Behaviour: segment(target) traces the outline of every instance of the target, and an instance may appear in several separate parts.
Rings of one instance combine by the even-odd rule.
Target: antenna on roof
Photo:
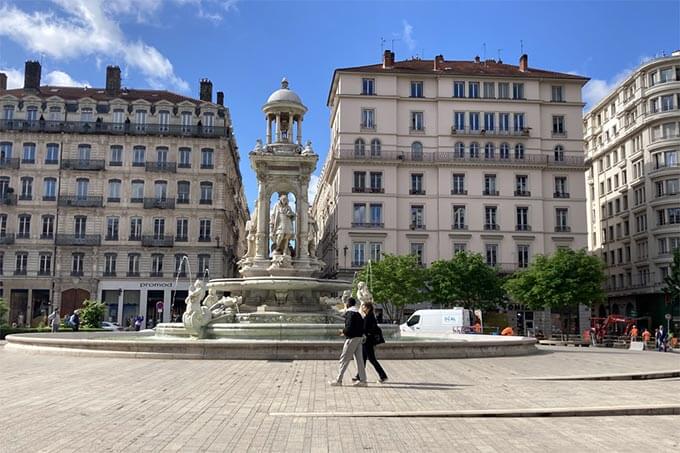
[[[524,54],[523,47],[523,40],[520,40],[520,55],[523,55]]]
[[[381,59],[384,52],[384,45],[386,41],[383,37],[380,37],[381,55]]]
[[[392,38],[391,41],[391,50],[394,51],[394,45],[395,41],[399,41],[401,39],[397,38]]]
[[[483,46],[483,60],[486,61],[486,44],[484,41]]]
[[[502,62],[501,58],[501,54],[502,50],[500,47],[498,50],[497,48],[498,58],[498,63],[501,63]]]

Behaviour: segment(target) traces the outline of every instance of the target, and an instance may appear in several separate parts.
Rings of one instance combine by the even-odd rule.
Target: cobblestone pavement
[[[327,381],[335,375],[335,361],[201,361],[88,358],[34,355],[5,351],[0,344],[0,452],[70,451],[89,452],[114,451],[295,451],[327,452],[520,451],[680,451],[680,416],[640,416],[548,418],[375,418],[303,417],[305,412],[408,411],[551,408],[669,404],[680,404],[680,381],[673,379],[617,381],[547,381],[522,379],[531,377],[680,370],[680,354],[615,350],[543,347],[539,354],[527,357],[383,362],[391,380],[386,385],[372,384],[367,388],[329,387]],[[375,372],[369,369],[369,379],[375,379]]]

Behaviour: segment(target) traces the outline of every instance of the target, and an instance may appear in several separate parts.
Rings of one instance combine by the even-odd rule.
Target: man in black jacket
[[[337,379],[328,383],[332,386],[342,386],[342,380],[350,361],[354,357],[358,370],[359,380],[353,386],[363,387],[367,386],[367,379],[365,371],[365,366],[363,358],[362,346],[364,330],[364,321],[356,306],[356,300],[350,297],[346,302],[345,323],[345,327],[340,333],[346,337],[342,352],[339,361],[339,373]]]

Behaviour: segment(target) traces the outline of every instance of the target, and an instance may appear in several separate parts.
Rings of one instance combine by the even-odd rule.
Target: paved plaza
[[[34,355],[5,351],[0,344],[0,409],[0,452],[71,451],[89,452],[112,451],[242,451],[381,452],[406,451],[680,451],[680,415],[566,417],[450,418],[460,411],[630,407],[680,406],[680,378],[636,380],[544,380],[527,378],[673,371],[680,372],[680,354],[616,350],[545,347],[533,356],[483,359],[384,361],[391,382],[366,388],[329,387],[327,381],[335,375],[335,361],[213,361],[91,358],[50,355]],[[350,413],[383,413],[381,417],[345,417]],[[369,379],[375,379],[375,372],[369,368]],[[438,410],[443,416],[430,416]]]

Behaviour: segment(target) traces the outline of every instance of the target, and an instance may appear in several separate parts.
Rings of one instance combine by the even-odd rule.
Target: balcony
[[[551,133],[552,137],[561,138],[567,137],[567,131],[565,130],[560,131],[552,130]]]
[[[483,137],[487,136],[492,137],[529,137],[531,128],[524,128],[517,130],[509,130],[491,129],[469,128],[471,127],[457,128],[454,126],[451,127],[451,135],[455,135],[476,136]]]
[[[352,187],[352,193],[363,193],[367,192],[367,188],[365,187]]]
[[[530,191],[522,190],[515,190],[514,192],[514,196],[525,197],[529,197],[531,196],[531,192]]]
[[[175,200],[170,198],[146,198],[146,196],[143,200],[143,204],[145,209],[174,209],[175,205]]]
[[[16,194],[10,193],[5,193],[4,195],[0,195],[0,205],[16,205],[17,201],[17,197]]]
[[[176,204],[189,204],[190,202],[190,200],[188,196],[186,195],[182,195],[176,199]]]
[[[138,271],[128,271],[126,274],[127,277],[138,277],[140,276],[140,272]]]
[[[10,245],[15,243],[15,236],[12,232],[11,234],[7,234],[3,235],[0,236],[0,245]]]
[[[490,224],[486,223],[485,225],[484,223],[484,230],[499,230],[500,228],[501,227],[497,224]]]
[[[18,158],[8,158],[6,159],[0,159],[0,169],[19,169],[20,167],[20,159]]]
[[[384,228],[384,223],[372,222],[367,223],[363,222],[352,222],[351,224],[352,228]]]
[[[101,235],[97,234],[82,235],[68,234],[56,234],[56,245],[69,246],[97,246],[101,245]]]
[[[172,173],[176,173],[177,169],[176,162],[145,162],[145,171],[150,172],[159,172]]]
[[[674,174],[680,171],[680,162],[671,162],[667,163],[651,163],[647,164],[647,172],[649,176],[654,175],[658,173],[660,175],[665,173]]]
[[[559,191],[561,192],[554,192],[553,197],[556,198],[570,198],[570,194],[571,193]]]
[[[165,125],[157,124],[114,123],[100,122],[53,121],[1,120],[0,125],[0,131],[38,132],[53,133],[63,132],[68,133],[122,135],[156,135],[177,136],[210,137],[230,136],[229,128],[212,126]]]
[[[151,271],[149,275],[150,277],[154,277],[158,278],[163,277],[163,272],[159,272]]]
[[[450,195],[467,195],[468,193],[468,191],[466,190],[452,189],[450,193],[452,194]]]
[[[25,269],[15,269],[14,274],[16,276],[26,276],[27,274],[27,270]]]
[[[65,159],[61,161],[60,168],[66,170],[100,171],[105,169],[105,159]]]
[[[426,230],[426,226],[425,224],[417,223],[413,223],[409,225],[409,228],[412,230]]]
[[[517,224],[515,230],[518,231],[531,231],[531,226],[526,224]]]
[[[482,195],[489,196],[499,196],[499,191],[495,190],[484,190],[482,193]]]
[[[409,192],[410,195],[426,195],[426,191],[421,189],[410,189]]]
[[[75,207],[96,208],[103,207],[103,196],[79,196],[67,195],[65,196],[59,196],[58,201],[58,206],[67,207]]]
[[[453,224],[451,227],[452,230],[466,230],[468,229],[468,225],[460,224]]]
[[[570,226],[562,225],[558,225],[560,226],[555,226],[554,231],[557,232],[566,233],[571,232],[571,230]]]
[[[174,238],[171,236],[162,236],[146,235],[142,235],[142,246],[147,247],[172,247],[174,244]]]

